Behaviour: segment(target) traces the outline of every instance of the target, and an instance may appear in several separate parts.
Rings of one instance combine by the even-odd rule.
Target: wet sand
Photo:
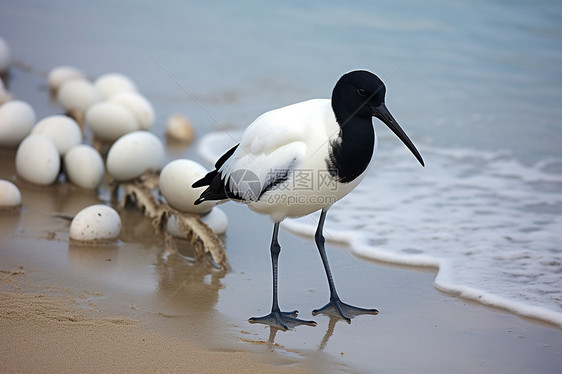
[[[121,211],[123,230],[118,243],[96,247],[68,244],[68,218],[85,206],[99,202],[97,195],[63,184],[47,187],[32,186],[17,178],[13,166],[14,151],[1,151],[0,178],[15,181],[22,191],[23,205],[20,213],[0,214],[0,372],[291,372],[296,371],[402,373],[417,372],[448,373],[557,373],[562,365],[562,332],[546,324],[473,303],[439,292],[432,287],[434,270],[397,267],[369,262],[352,256],[340,244],[330,243],[328,251],[339,292],[344,300],[350,303],[379,309],[380,315],[356,317],[351,324],[322,315],[312,317],[311,310],[327,302],[328,290],[320,260],[312,240],[281,232],[280,301],[283,310],[299,309],[301,318],[316,319],[317,327],[302,326],[286,332],[247,322],[248,317],[266,314],[270,308],[271,288],[268,246],[272,226],[267,217],[257,216],[241,205],[233,203],[223,206],[230,219],[229,229],[224,239],[232,269],[227,272],[217,270],[205,263],[191,261],[189,245],[180,245],[182,255],[165,258],[163,241],[153,233],[149,220],[136,211]]]

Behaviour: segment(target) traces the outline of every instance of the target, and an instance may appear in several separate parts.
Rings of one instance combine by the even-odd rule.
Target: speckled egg
[[[107,205],[97,204],[85,208],[76,215],[71,222],[70,229],[70,239],[82,242],[91,242],[113,240],[117,239],[121,230],[121,220],[119,214],[114,209]]]

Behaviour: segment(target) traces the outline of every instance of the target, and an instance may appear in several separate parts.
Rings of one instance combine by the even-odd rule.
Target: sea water
[[[161,136],[167,112],[184,111],[192,120],[198,135],[221,130],[223,139],[212,135],[198,147],[210,162],[235,142],[236,134],[264,111],[315,97],[329,97],[334,84],[344,72],[363,68],[377,73],[387,85],[387,106],[423,155],[427,167],[422,168],[402,144],[380,123],[374,120],[380,147],[361,186],[330,209],[326,224],[327,238],[347,241],[356,254],[383,261],[440,268],[435,283],[438,288],[562,325],[562,5],[556,0],[522,1],[427,1],[399,0],[340,2],[336,1],[236,2],[175,1],[156,6],[151,1],[121,2],[74,2],[8,1],[1,3],[0,34],[10,45],[18,67],[12,69],[10,88],[17,98],[25,100],[31,87],[27,87],[23,71],[47,71],[57,65],[72,64],[95,76],[116,70],[132,77],[156,108],[158,120],[153,131]],[[299,233],[313,234],[318,216],[285,222],[284,227]],[[37,107],[39,117],[50,114],[52,107]]]
[[[437,267],[436,288],[562,326],[562,104],[562,6],[555,2],[433,2],[422,4],[415,2],[390,2],[359,9],[327,5],[316,14],[315,23],[328,23],[322,41],[333,40],[333,60],[325,60],[317,69],[349,62],[340,54],[351,54],[369,67],[374,60],[382,62],[382,79],[387,82],[387,105],[413,139],[427,165],[423,169],[404,146],[380,123],[374,120],[379,139],[379,147],[364,181],[349,195],[331,208],[326,221],[327,239],[346,241],[357,255],[391,263]],[[201,143],[200,154],[210,162],[231,146],[238,135],[232,132],[221,135],[211,135]],[[318,219],[318,214],[286,222],[282,225],[292,232],[313,236]]]

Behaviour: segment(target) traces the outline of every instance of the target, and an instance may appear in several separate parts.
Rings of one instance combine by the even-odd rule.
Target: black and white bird
[[[256,212],[269,215],[274,223],[272,242],[270,247],[273,272],[273,300],[271,313],[263,317],[250,317],[250,322],[264,323],[282,329],[303,324],[315,326],[316,322],[297,319],[297,311],[283,313],[278,306],[277,287],[278,257],[281,249],[278,240],[279,223],[286,218],[296,218],[321,210],[315,239],[327,276],[330,292],[330,300],[327,305],[313,311],[314,316],[318,313],[338,314],[347,321],[358,314],[378,314],[376,309],[359,308],[342,302],[336,291],[324,245],[323,227],[328,208],[355,188],[365,176],[368,165],[377,147],[377,139],[372,122],[372,117],[378,118],[394,132],[423,166],[423,159],[411,141],[385,106],[385,84],[375,75],[367,71],[353,71],[342,76],[334,87],[331,99],[313,99],[266,112],[254,121],[244,132],[240,142],[218,159],[214,170],[195,183],[193,187],[208,186],[194,204],[210,200],[237,200],[246,203],[250,209]]]

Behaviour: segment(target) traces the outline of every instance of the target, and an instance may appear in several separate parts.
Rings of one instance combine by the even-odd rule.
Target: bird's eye
[[[357,88],[357,92],[359,95],[360,96],[366,96],[366,91],[362,88]]]

